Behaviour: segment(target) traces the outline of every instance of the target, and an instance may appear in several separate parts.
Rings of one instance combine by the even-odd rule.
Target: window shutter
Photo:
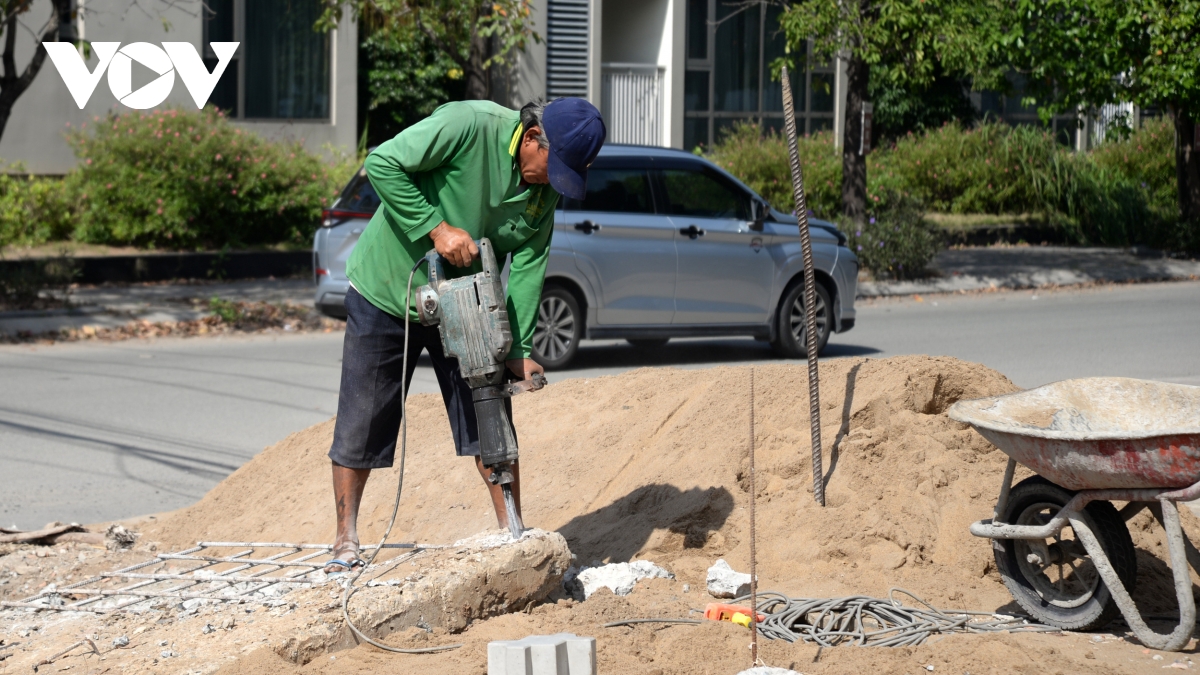
[[[547,97],[551,99],[565,96],[586,97],[588,81],[588,17],[589,11],[588,0],[549,0],[548,7],[547,51]]]

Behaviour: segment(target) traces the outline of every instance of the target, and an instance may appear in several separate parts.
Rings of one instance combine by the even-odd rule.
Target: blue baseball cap
[[[602,147],[606,137],[606,128],[599,111],[585,99],[567,97],[557,99],[545,106],[542,119],[543,129],[549,143],[548,170],[549,182],[556,191],[569,198],[581,200],[586,196],[587,171]]]

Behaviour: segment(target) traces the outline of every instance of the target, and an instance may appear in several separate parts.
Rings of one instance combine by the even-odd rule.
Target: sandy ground
[[[704,571],[720,556],[742,571],[749,566],[748,479],[750,371],[744,367],[690,371],[659,369],[563,382],[513,400],[520,438],[525,523],[564,534],[579,564],[648,559],[674,572],[676,579],[641,582],[632,595],[620,599],[603,590],[581,604],[559,595],[524,612],[476,622],[454,637],[412,629],[388,637],[395,645],[462,641],[463,649],[438,655],[396,656],[365,646],[297,663],[285,660],[287,635],[271,629],[230,651],[238,660],[223,667],[230,673],[485,672],[487,641],[563,631],[597,637],[602,673],[734,673],[749,665],[748,633],[732,624],[605,629],[601,623],[631,617],[682,616],[712,600],[703,591]],[[906,587],[937,606],[1017,613],[995,569],[990,546],[967,532],[970,522],[990,516],[1006,457],[974,432],[943,415],[953,401],[1015,390],[999,372],[950,358],[902,357],[828,361],[821,366],[821,418],[827,485],[824,509],[812,500],[806,370],[800,365],[755,366],[755,434],[760,588],[809,598],[861,594],[883,597],[891,586]],[[294,434],[256,457],[192,507],[126,524],[144,533],[137,547],[179,550],[200,540],[327,541],[334,535],[327,452],[333,421]],[[908,672],[1002,673],[1159,672],[1164,667],[1188,668],[1195,641],[1183,655],[1150,652],[1125,638],[1124,625],[1112,624],[1104,635],[949,635],[912,649],[817,648],[808,645],[765,644],[764,661],[809,673]],[[471,464],[455,457],[440,399],[429,395],[411,397],[405,490],[394,540],[450,543],[494,526],[492,510]],[[24,597],[57,577],[63,581],[140,553],[81,553],[67,548],[49,558],[32,557],[30,546],[0,557],[0,581],[11,567],[0,598]],[[1176,611],[1160,531],[1145,512],[1129,523],[1140,563],[1136,597],[1148,614],[1170,614]],[[379,536],[390,512],[397,470],[379,471],[368,486],[360,528],[367,542]],[[39,644],[24,614],[25,638],[7,617],[5,640],[46,655],[71,643]],[[83,655],[73,658],[80,672],[105,672],[109,662]],[[179,672],[148,662],[112,672]],[[1185,527],[1196,541],[1200,524],[1185,512]],[[301,604],[294,611],[314,621],[316,609]]]

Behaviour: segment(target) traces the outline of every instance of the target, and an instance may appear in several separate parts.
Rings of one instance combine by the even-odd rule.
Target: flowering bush
[[[86,242],[180,249],[212,248],[306,240],[317,226],[322,208],[333,198],[345,173],[304,150],[299,143],[271,142],[228,122],[221,113],[212,107],[197,111],[170,109],[94,118],[92,126],[75,130],[68,135],[80,164],[65,179],[76,208],[75,239]]]
[[[848,246],[858,256],[860,265],[869,269],[878,277],[887,277],[895,279],[908,279],[924,276],[929,263],[942,247],[941,232],[924,218],[920,203],[914,198],[885,191],[878,204],[871,208],[867,222],[847,233],[849,239]]]

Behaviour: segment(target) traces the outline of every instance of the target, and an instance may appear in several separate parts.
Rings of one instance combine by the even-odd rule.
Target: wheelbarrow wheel
[[[1119,610],[1082,543],[1069,523],[1061,532],[1045,540],[992,540],[998,572],[1017,603],[1039,622],[1066,630],[1085,631],[1100,629],[1119,615]],[[1112,504],[1106,501],[1096,501],[1086,505],[1083,516],[1127,590],[1132,592],[1136,581],[1137,565],[1134,546],[1124,522]],[[1002,521],[1009,524],[1040,525],[1049,521],[1076,494],[1035,475],[1012,487]]]

